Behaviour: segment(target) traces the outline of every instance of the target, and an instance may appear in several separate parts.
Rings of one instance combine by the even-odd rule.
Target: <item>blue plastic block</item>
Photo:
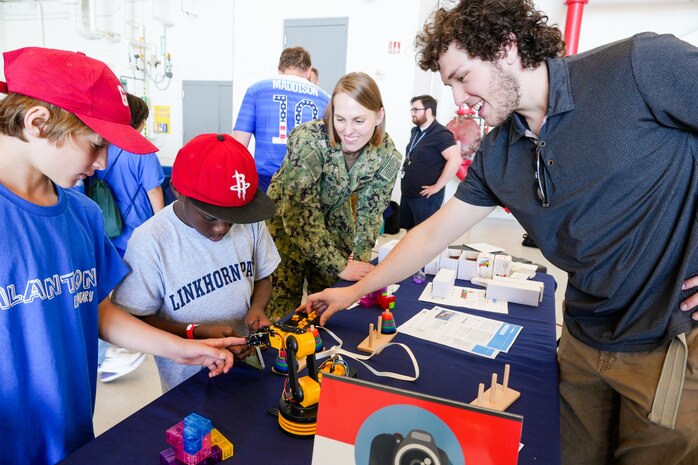
[[[190,413],[184,420],[186,426],[195,426],[202,431],[202,436],[209,433],[213,428],[212,423],[210,420],[195,413]]]
[[[185,426],[183,432],[183,449],[185,453],[192,454],[196,454],[202,447],[202,436],[201,431],[197,427],[187,426],[185,422]]]

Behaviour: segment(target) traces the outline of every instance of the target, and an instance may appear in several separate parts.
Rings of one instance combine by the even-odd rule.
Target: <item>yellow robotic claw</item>
[[[248,337],[248,343],[252,346],[270,346],[278,350],[284,349],[288,368],[288,381],[280,399],[278,420],[281,428],[291,436],[305,437],[314,435],[316,430],[317,413],[320,391],[315,354],[315,340],[313,334],[306,329],[277,322]],[[306,357],[308,376],[298,377],[298,359]]]

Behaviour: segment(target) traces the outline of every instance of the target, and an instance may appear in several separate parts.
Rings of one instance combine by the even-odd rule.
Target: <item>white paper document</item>
[[[522,326],[512,324],[468,314],[436,306],[431,309],[424,309],[398,328],[399,333],[413,336],[460,350],[493,359],[501,352],[508,352],[522,329]]]
[[[504,314],[508,314],[508,303],[502,300],[488,299],[485,296],[485,290],[465,287],[454,286],[450,295],[445,298],[436,297],[432,296],[432,284],[430,281],[418,299],[421,301],[429,302],[437,304],[468,308]]]
[[[504,250],[500,247],[485,243],[470,243],[465,245],[471,248],[480,252],[492,253],[497,252],[503,251]]]

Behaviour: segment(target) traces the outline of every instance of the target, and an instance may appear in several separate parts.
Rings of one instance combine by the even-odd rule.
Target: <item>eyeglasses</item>
[[[427,108],[416,108],[412,107],[414,108],[410,108],[410,113],[415,113],[419,111],[423,111]]]
[[[542,156],[541,151],[546,145],[546,141],[535,142],[536,146],[536,159],[535,180],[534,187],[536,191],[536,194],[543,207],[546,208],[550,205],[548,194],[547,178],[544,163],[541,163]]]

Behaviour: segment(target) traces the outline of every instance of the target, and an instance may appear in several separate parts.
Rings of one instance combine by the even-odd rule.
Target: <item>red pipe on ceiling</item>
[[[566,0],[564,4],[568,6],[564,38],[566,45],[566,56],[573,55],[577,53],[579,37],[584,6],[590,1],[588,0]]]

